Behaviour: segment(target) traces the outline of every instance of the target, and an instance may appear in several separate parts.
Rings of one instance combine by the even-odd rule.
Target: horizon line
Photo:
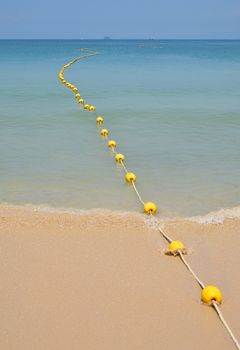
[[[148,41],[155,40],[173,40],[178,41],[189,40],[213,40],[218,41],[216,40],[222,41],[220,40],[239,41],[240,39],[240,38],[113,38],[109,37],[103,38],[105,37],[101,38],[0,38],[0,40],[50,40],[75,40],[88,41],[86,40],[103,41],[116,41],[127,40],[131,41],[135,40],[150,40]]]

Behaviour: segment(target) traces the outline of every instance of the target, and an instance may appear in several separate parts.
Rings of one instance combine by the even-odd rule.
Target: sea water
[[[105,119],[105,125],[110,131],[110,137],[118,142],[118,151],[125,155],[127,168],[137,174],[137,186],[144,200],[156,202],[162,215],[200,215],[211,211],[238,206],[240,195],[240,41],[229,41],[121,40],[84,41],[80,40],[31,40],[27,41],[1,40],[0,45],[0,65],[1,73],[0,98],[0,202],[86,209],[93,208],[106,208],[133,211],[142,210],[132,187],[125,183],[123,169],[115,164],[114,158],[99,135],[94,114],[82,111],[79,105],[75,103],[72,93],[60,84],[57,73],[64,64],[80,55],[80,47],[99,52],[97,56],[78,62],[65,72],[65,78],[75,84],[86,101],[95,105],[97,110]]]

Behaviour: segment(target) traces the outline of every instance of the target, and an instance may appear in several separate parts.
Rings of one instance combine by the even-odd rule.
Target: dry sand
[[[71,213],[19,207],[0,206],[0,256],[1,260],[0,269],[1,292],[0,303],[0,349],[7,350],[80,350],[113,350],[205,349],[234,349],[234,345],[213,309],[200,303],[200,288],[178,257],[165,256],[163,252],[167,245],[159,233],[147,226],[142,215],[92,211],[87,213]],[[217,285],[222,291],[224,299],[221,309],[236,336],[240,338],[239,314],[240,310],[239,248],[240,244],[240,219],[226,219],[223,224],[202,224],[180,220],[165,222],[165,231],[173,237],[183,240],[192,253],[186,258],[204,283]]]

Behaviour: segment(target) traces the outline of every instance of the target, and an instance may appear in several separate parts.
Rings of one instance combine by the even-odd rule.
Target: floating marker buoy
[[[90,109],[88,110],[92,112],[95,111],[96,107],[95,109],[95,106],[91,106],[88,108]]]
[[[77,92],[78,90],[78,88],[74,87],[72,89],[73,92]]]
[[[148,202],[144,204],[144,211],[145,213],[151,215],[149,214],[153,214],[156,213],[157,209],[157,206],[152,202]]]
[[[107,129],[102,129],[101,132],[101,136],[106,137],[109,133]]]
[[[136,180],[136,175],[134,173],[130,172],[128,172],[125,177],[126,181],[129,183],[135,182]]]
[[[84,99],[80,98],[79,101],[80,104],[83,104],[84,103]]]
[[[102,125],[104,120],[102,116],[98,116],[96,119],[97,124]]]
[[[85,109],[89,110],[90,107],[89,104],[85,104],[84,106],[84,110]]]
[[[208,286],[204,288],[203,289],[201,295],[201,300],[205,303],[209,305],[211,305],[212,301],[216,301],[219,305],[222,301],[222,295],[220,290],[215,286]]]
[[[115,158],[116,162],[120,163],[124,161],[125,158],[124,155],[119,153],[120,154],[116,154]]]
[[[108,143],[108,147],[111,148],[116,148],[117,144],[116,141],[112,140],[109,140]]]
[[[80,93],[76,93],[75,96],[76,99],[80,99],[81,96]]]

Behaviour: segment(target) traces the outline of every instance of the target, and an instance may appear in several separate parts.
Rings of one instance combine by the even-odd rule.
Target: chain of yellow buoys
[[[174,240],[165,233],[160,227],[158,222],[157,228],[164,238],[169,242],[168,249],[165,253],[169,255],[178,256],[193,276],[200,286],[202,288],[201,297],[202,302],[213,307],[217,313],[220,319],[227,330],[238,350],[240,350],[240,345],[234,335],[223,316],[218,306],[222,301],[222,295],[220,290],[215,286],[205,286],[187,262],[184,256],[187,252],[183,243],[178,240]],[[133,172],[129,172],[125,164],[125,157],[123,154],[116,152],[117,142],[114,140],[108,137],[109,133],[108,129],[103,128],[104,118],[99,115],[96,118],[96,122],[99,128],[101,137],[106,141],[109,148],[114,154],[116,162],[122,166],[125,172],[125,176],[126,182],[132,185],[136,193],[139,200],[143,206],[144,212],[152,218],[157,211],[157,207],[155,203],[151,202],[144,202],[136,186],[136,176]],[[97,55],[97,53],[84,49],[80,49],[81,53],[85,51],[86,55],[78,57],[63,66],[59,73],[59,78],[62,83],[72,91],[77,102],[82,106],[84,110],[94,113],[96,112],[95,106],[85,103],[76,86],[66,80],[63,75],[64,71],[73,64],[82,59]],[[153,221],[154,225],[157,221]]]

